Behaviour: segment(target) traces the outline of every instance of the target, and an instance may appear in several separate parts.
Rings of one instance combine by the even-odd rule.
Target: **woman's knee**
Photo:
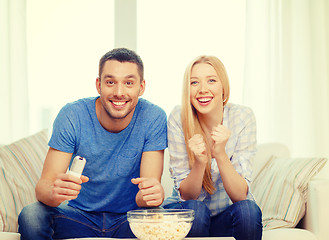
[[[196,209],[196,210],[200,208],[202,209],[207,208],[206,204],[204,202],[196,200],[188,200],[184,202],[183,203],[184,206],[189,208],[190,209]]]
[[[210,211],[204,202],[196,200],[188,200],[184,202],[184,208],[186,209],[190,209],[194,210],[195,214],[195,216],[200,216],[200,215],[209,217],[210,219]]]
[[[184,208],[194,210],[194,219],[191,230],[190,231],[188,235],[188,237],[200,237],[209,236],[210,220],[210,211],[204,202],[199,201],[195,200],[189,200],[184,202]]]
[[[176,209],[190,209],[194,210],[194,218],[192,226],[190,231],[188,235],[188,237],[198,237],[209,236],[210,218],[210,211],[204,202],[203,202],[196,200],[188,200],[186,201],[178,202],[169,204],[164,206],[165,209],[175,208]]]
[[[254,221],[261,222],[262,220],[262,213],[259,207],[254,201],[250,200],[244,200],[242,201],[237,202],[233,205],[236,205],[233,211],[240,216],[241,216],[247,220],[248,222],[249,220]]]
[[[260,209],[257,204],[253,201],[249,200],[246,200],[235,203],[233,208],[232,213],[234,217],[233,224],[237,230],[237,234],[236,239],[261,239],[262,233],[262,213]],[[243,232],[246,231],[248,232]]]

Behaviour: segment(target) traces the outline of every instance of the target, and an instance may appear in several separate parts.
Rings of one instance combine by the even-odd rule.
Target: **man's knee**
[[[39,202],[35,202],[23,208],[21,212],[18,217],[18,220],[19,226],[25,225],[29,225],[29,227],[38,226],[40,226],[40,223],[45,223],[48,218],[49,218],[51,210],[51,208]]]

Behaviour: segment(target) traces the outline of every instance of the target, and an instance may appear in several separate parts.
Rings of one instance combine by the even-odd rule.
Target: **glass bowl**
[[[136,210],[128,211],[127,216],[128,221],[131,229],[134,234],[138,239],[143,240],[179,240],[184,239],[189,232],[191,228],[194,217],[194,210],[186,209],[149,209],[145,210]]]

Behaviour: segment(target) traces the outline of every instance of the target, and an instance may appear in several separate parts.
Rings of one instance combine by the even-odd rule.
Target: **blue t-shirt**
[[[164,150],[167,146],[167,118],[165,112],[159,107],[140,97],[130,124],[125,129],[118,133],[112,133],[104,129],[99,122],[95,110],[95,102],[98,97],[92,98],[85,98],[66,105],[62,108],[54,122],[52,136],[49,142],[49,146],[63,152],[73,153],[72,159],[77,155],[86,158],[86,165],[82,174],[90,178],[89,182],[82,184],[82,188],[77,199],[69,201],[69,205],[87,211],[104,212],[123,213],[137,208],[135,197],[138,191],[138,186],[131,183],[131,178],[140,177],[140,165],[142,153],[148,151]]]

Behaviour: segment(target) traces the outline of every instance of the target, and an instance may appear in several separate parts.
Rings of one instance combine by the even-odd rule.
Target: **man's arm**
[[[38,182],[35,189],[36,193],[37,200],[49,206],[54,207],[60,205],[63,201],[68,200],[75,199],[78,195],[80,191],[81,187],[81,183],[88,181],[88,177],[82,176],[80,180],[80,178],[66,174],[67,169],[70,163],[72,153],[68,153],[62,152],[52,148],[49,148],[44,164],[40,180]]]
[[[132,179],[133,184],[138,184],[139,189],[140,189],[136,196],[136,202],[139,207],[151,207],[160,206],[164,199],[164,192],[163,188],[161,184],[161,178],[163,170],[164,154],[164,149],[159,151],[154,151],[144,152],[142,155],[140,171],[140,178]]]

